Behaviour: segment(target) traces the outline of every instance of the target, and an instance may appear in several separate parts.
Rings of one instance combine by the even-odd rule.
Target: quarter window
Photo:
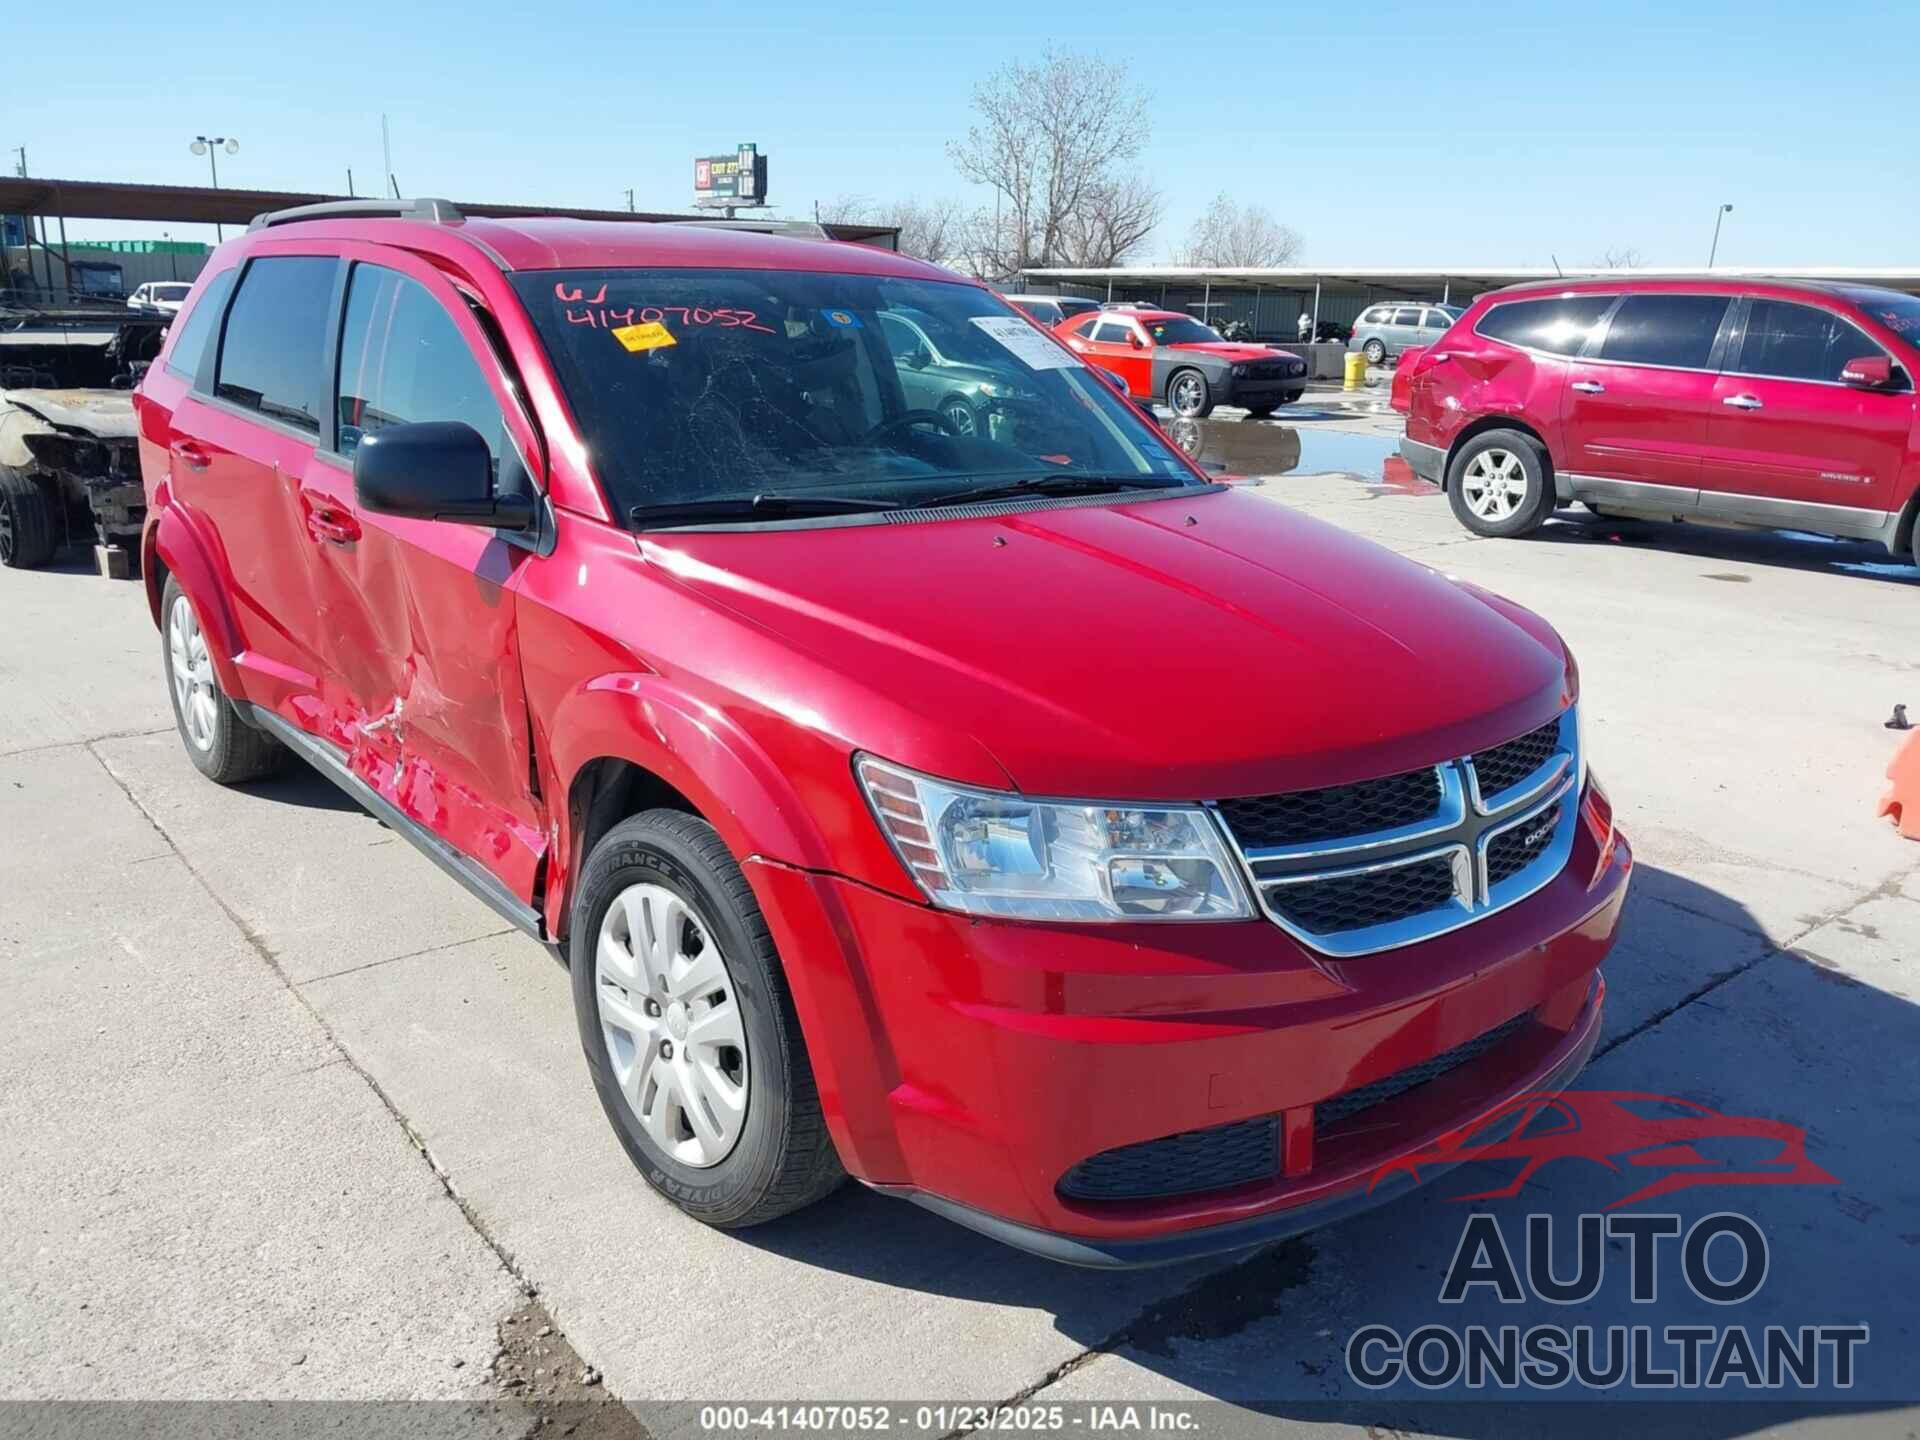
[[[1667,294],[1629,295],[1614,314],[1600,352],[1601,359],[1678,368],[1705,369],[1709,363],[1716,335],[1730,302],[1729,297]]]
[[[422,285],[383,267],[361,264],[352,273],[340,346],[337,450],[350,457],[364,437],[389,426],[428,421],[460,421],[472,426],[485,440],[497,466],[503,450],[504,418],[476,358],[445,308]]]
[[[324,337],[338,261],[321,257],[266,257],[253,261],[247,268],[229,313],[221,346],[215,393],[221,398],[315,434],[325,411]]]
[[[1573,355],[1583,347],[1592,329],[1612,304],[1615,296],[1604,294],[1509,302],[1495,306],[1484,315],[1475,328],[1480,335],[1511,344],[1559,355]]]
[[[1117,321],[1102,321],[1097,325],[1091,338],[1098,342],[1120,344],[1128,344],[1132,333],[1126,323]]]
[[[238,270],[230,268],[209,280],[200,297],[185,316],[177,321],[179,332],[167,356],[166,367],[190,379],[198,373],[207,344],[233,286]]]
[[[1842,318],[1820,308],[1788,302],[1756,299],[1751,302],[1736,370],[1742,374],[1814,381],[1839,382],[1841,371],[1850,360],[1883,353],[1879,346]]]

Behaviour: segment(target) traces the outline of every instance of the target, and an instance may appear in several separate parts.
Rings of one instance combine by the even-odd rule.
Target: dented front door
[[[534,556],[485,527],[382,515],[360,507],[352,489],[351,460],[363,437],[389,425],[448,419],[473,424],[494,451],[497,486],[531,487],[539,452],[532,430],[464,297],[439,274],[382,252],[376,260],[351,253],[335,374],[336,463],[310,479],[301,501],[341,533],[335,542],[319,547],[330,662],[352,718],[335,732],[353,770],[413,820],[489,870],[521,900],[531,903],[548,827],[534,780],[511,577]]]

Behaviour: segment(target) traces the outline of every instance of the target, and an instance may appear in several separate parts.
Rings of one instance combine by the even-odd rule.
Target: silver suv
[[[1464,312],[1462,307],[1415,303],[1383,303],[1370,306],[1356,320],[1347,349],[1363,351],[1370,364],[1379,364],[1411,347],[1428,345],[1438,340]]]

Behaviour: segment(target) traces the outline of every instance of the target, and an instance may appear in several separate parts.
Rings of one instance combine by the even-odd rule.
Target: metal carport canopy
[[[1447,292],[1471,295],[1529,281],[1596,278],[1630,279],[1636,273],[1665,278],[1794,278],[1878,286],[1920,294],[1920,270],[1903,268],[1794,266],[1687,268],[1647,267],[1641,270],[1539,267],[1462,267],[1415,269],[1316,268],[1304,267],[1219,268],[1175,266],[1121,266],[1100,268],[1040,267],[1025,269],[1021,276],[1030,290],[1066,283],[1088,286],[1140,287],[1153,285],[1311,291],[1317,286],[1423,300],[1438,300]]]
[[[0,213],[71,219],[127,220],[178,224],[197,223],[245,226],[259,214],[301,205],[352,198],[336,194],[74,180],[0,176]],[[554,215],[597,220],[653,222],[713,219],[713,214],[681,214],[586,208],[578,206],[452,201],[462,213],[478,217],[531,217]],[[892,246],[893,226],[832,224],[824,227],[837,239]]]

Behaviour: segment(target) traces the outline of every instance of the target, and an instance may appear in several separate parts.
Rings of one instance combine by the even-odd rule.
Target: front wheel
[[[578,1026],[595,1089],[624,1149],[650,1185],[691,1217],[719,1228],[745,1227],[771,1220],[823,1197],[845,1178],[823,1118],[811,1067],[771,932],[737,863],[708,822],[682,812],[654,809],[614,826],[587,857],[571,916],[570,963]]]
[[[1468,530],[1483,536],[1509,538],[1531,534],[1539,529],[1553,509],[1553,494],[1544,454],[1533,438],[1514,430],[1491,430],[1473,438],[1456,453],[1447,470],[1447,491],[1454,514]]]
[[[940,405],[939,413],[948,432],[956,437],[971,437],[977,435],[981,428],[979,417],[970,402],[961,396],[951,396]]]
[[[10,568],[34,568],[47,562],[57,547],[53,509],[39,483],[29,473],[0,465],[0,564]]]
[[[1210,414],[1214,404],[1206,378],[1197,370],[1185,369],[1177,372],[1169,379],[1167,389],[1167,404],[1177,417],[1190,419],[1201,419]]]

